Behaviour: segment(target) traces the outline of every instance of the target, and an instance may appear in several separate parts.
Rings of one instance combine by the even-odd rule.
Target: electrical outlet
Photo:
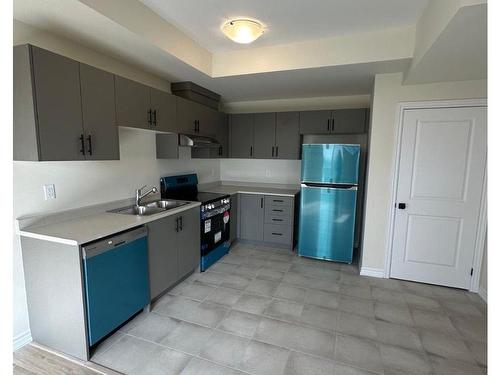
[[[54,184],[49,184],[43,186],[45,200],[54,199],[56,199],[56,195],[55,186]]]
[[[271,175],[271,171],[269,170],[267,168],[265,173],[266,177],[270,177]]]

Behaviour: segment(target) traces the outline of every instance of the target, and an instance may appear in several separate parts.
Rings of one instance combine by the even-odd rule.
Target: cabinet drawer
[[[266,213],[265,219],[265,223],[268,224],[286,225],[290,225],[292,224],[292,220],[291,216],[283,216],[268,214]]]
[[[264,227],[264,242],[276,243],[286,245],[291,245],[292,239],[292,227],[289,225],[284,225],[266,224]]]
[[[293,208],[289,206],[266,205],[265,210],[265,215],[266,217],[271,216],[281,216],[292,217],[293,215]]]
[[[276,206],[293,206],[294,197],[282,196],[265,196],[265,201],[266,207],[271,205]]]

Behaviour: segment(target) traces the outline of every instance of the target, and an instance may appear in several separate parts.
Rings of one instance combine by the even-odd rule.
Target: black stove
[[[198,182],[196,173],[183,175],[162,177],[160,180],[161,194],[162,199],[172,199],[190,201],[197,201],[201,203],[200,210],[200,237],[201,247],[200,270],[203,272],[228,252],[229,248],[230,206],[230,196],[226,194],[206,192],[199,192],[197,185]]]

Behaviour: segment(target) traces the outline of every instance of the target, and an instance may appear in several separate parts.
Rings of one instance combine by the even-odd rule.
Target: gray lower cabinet
[[[270,159],[274,157],[275,143],[276,115],[276,113],[255,113],[253,119],[254,134],[253,143],[253,157],[255,158]]]
[[[200,210],[198,206],[197,208],[188,210],[178,215],[179,219],[179,231],[177,235],[178,261],[178,274],[179,279],[187,275],[199,266],[200,256]]]
[[[299,112],[278,112],[276,115],[276,123],[275,148],[273,157],[279,159],[300,159],[300,139],[299,128],[300,124],[299,119]]]
[[[264,195],[256,194],[239,194],[239,212],[240,238],[245,240],[256,241],[263,241],[264,207]]]
[[[81,98],[82,106],[83,127],[85,132],[85,139],[84,146],[86,159],[91,160],[119,160],[119,139],[115,116],[114,76],[110,73],[101,70],[85,64],[80,63]]]
[[[238,194],[238,210],[237,215],[239,219],[239,239],[250,241],[264,242],[293,248],[294,218],[294,197],[257,194]]]
[[[178,279],[178,260],[176,222],[177,216],[167,216],[167,217],[151,222],[147,224],[148,230],[149,271],[150,275],[150,293],[152,299],[158,296],[164,291],[174,284]]]
[[[239,194],[234,194],[230,196],[230,239],[229,239],[231,243],[238,237],[239,226],[239,219],[238,221],[239,215]]]
[[[254,137],[253,130],[254,132],[253,123],[253,114],[236,114],[230,116],[230,156],[233,158],[253,158],[253,143]]]
[[[155,298],[174,285],[183,277],[195,269],[199,265],[200,247],[199,207],[197,207],[178,214],[170,216],[148,223],[148,238],[150,277],[150,285],[151,299]]]

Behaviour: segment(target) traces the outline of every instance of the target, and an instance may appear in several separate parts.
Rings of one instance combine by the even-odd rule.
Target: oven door
[[[200,230],[201,230],[201,256],[205,256],[220,245],[229,240],[230,230],[230,212],[228,208],[224,210],[220,210],[212,216],[210,218],[210,213],[206,212],[205,215],[202,215]]]

